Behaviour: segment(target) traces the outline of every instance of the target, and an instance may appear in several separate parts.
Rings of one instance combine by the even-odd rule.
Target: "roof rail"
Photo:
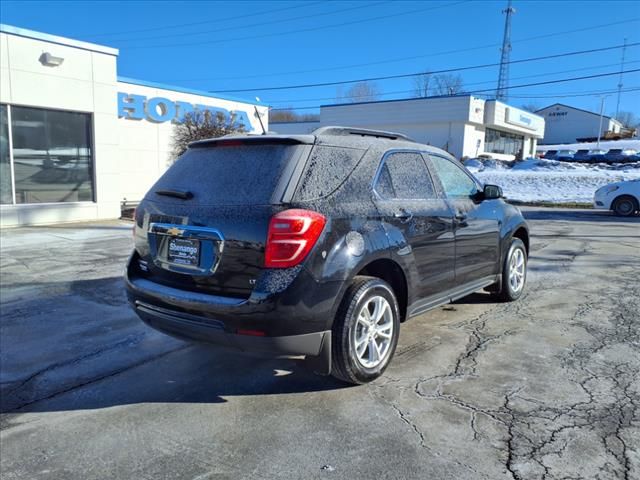
[[[321,127],[311,132],[314,135],[325,135],[346,136],[350,135],[367,136],[396,140],[399,139],[414,142],[414,140],[403,134],[393,132],[360,128],[334,126],[324,126],[326,127]]]

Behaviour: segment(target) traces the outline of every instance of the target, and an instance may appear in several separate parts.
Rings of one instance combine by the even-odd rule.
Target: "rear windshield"
[[[247,205],[270,204],[275,189],[289,160],[300,146],[282,145],[243,145],[239,146],[220,146],[190,149],[177,160],[174,164],[158,181],[152,189],[152,193],[159,190],[171,190],[188,191],[193,194],[193,202],[202,205]],[[150,193],[148,199],[166,202],[181,201],[168,197]]]

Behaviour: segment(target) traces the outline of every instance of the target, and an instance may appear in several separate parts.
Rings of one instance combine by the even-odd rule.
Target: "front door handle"
[[[394,216],[395,218],[400,220],[402,224],[403,223],[408,223],[413,218],[413,214],[409,211],[404,209],[400,209],[400,211],[395,213]]]
[[[459,212],[455,214],[455,219],[459,221],[459,222],[463,222],[467,220],[468,217],[466,213],[460,212]]]

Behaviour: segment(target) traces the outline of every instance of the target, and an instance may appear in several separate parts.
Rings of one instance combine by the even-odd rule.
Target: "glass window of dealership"
[[[2,204],[27,204],[94,201],[94,183],[92,145],[92,114],[39,108],[0,104],[0,124],[0,196]]]

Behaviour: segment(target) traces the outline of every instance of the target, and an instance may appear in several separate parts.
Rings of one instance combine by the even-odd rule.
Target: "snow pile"
[[[599,147],[598,146],[597,142],[589,142],[568,144],[546,145],[539,145],[537,149],[538,151],[545,152],[548,150],[581,150],[588,149],[590,150],[599,148],[603,150],[616,149],[632,149],[640,151],[640,139],[626,139],[628,140],[605,141],[601,141]]]
[[[594,191],[607,184],[625,180],[640,179],[640,162],[624,164],[583,164],[531,158],[517,162],[501,162],[494,160],[473,159],[465,161],[465,165],[482,183],[499,185],[508,199],[527,202],[582,203],[592,203]]]

